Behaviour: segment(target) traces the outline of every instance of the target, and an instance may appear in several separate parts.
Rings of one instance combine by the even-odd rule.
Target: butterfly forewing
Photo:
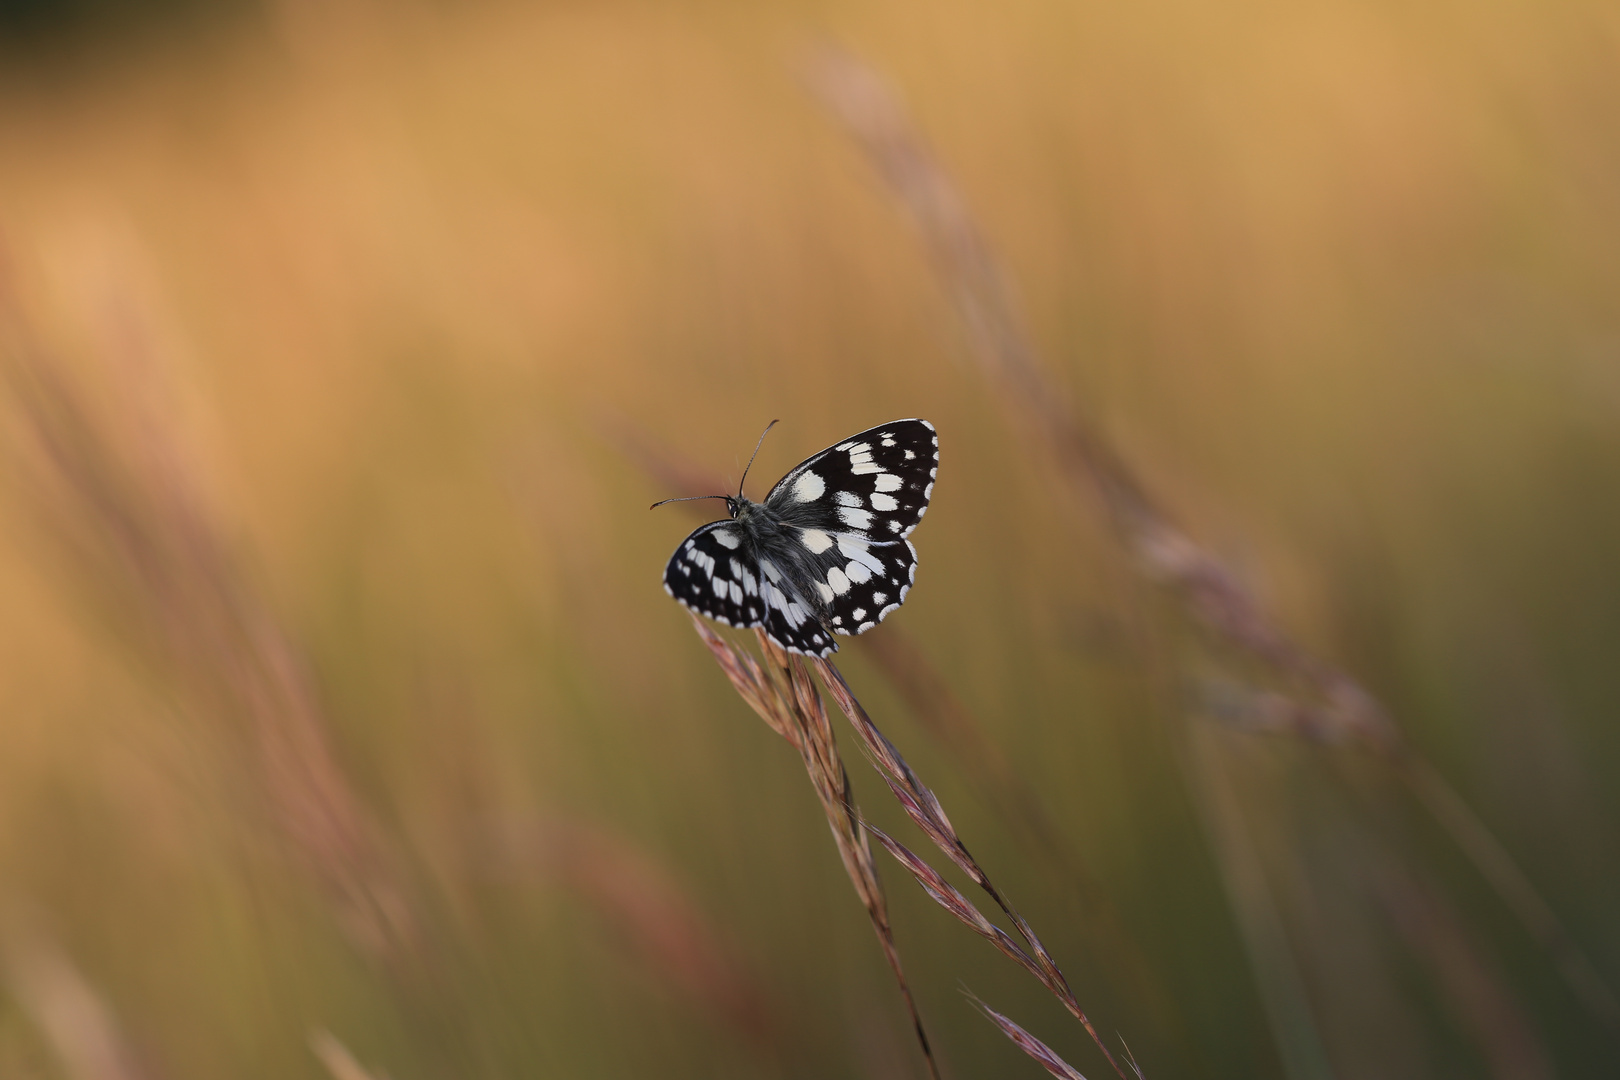
[[[937,473],[938,443],[932,424],[908,418],[871,428],[805,460],[774,486],[761,504],[730,500],[734,520],[711,523],[695,531],[674,553],[665,571],[665,590],[693,611],[735,627],[762,627],[775,643],[792,652],[825,657],[838,649],[831,634],[856,635],[869,629],[902,604],[916,576],[916,551],[906,538],[925,514]]]
[[[791,470],[768,494],[763,505],[789,522],[833,532],[854,532],[876,542],[901,540],[908,536],[925,514],[937,473],[938,441],[933,425],[924,420],[906,419],[868,429],[816,454]]]

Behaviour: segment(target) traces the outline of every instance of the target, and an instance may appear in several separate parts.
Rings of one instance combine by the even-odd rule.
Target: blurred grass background
[[[764,422],[781,416],[750,482],[753,495],[811,451],[885,418],[925,415],[941,430],[943,473],[918,543],[919,591],[884,628],[916,643],[1061,828],[1072,866],[1027,843],[911,716],[857,641],[839,661],[877,720],[942,796],[963,836],[1043,935],[1103,1033],[1122,1032],[1150,1076],[1611,1077],[1620,1049],[1446,836],[1362,753],[1205,726],[1191,736],[1229,784],[1323,1052],[1310,1073],[1279,1047],[1185,761],[1184,701],[1210,662],[991,398],[905,218],[794,74],[810,42],[840,40],[893,80],[1004,258],[1053,380],[1092,414],[1191,533],[1238,568],[1291,633],[1362,680],[1496,833],[1607,980],[1620,982],[1620,663],[1620,14],[1598,2],[1082,3],[457,3],[93,4],[0,5],[0,223],[9,386],[0,524],[0,1077],[320,1077],[342,1068],[310,1033],[327,1030],[378,1076],[920,1076],[897,997],[794,757],[734,698],[657,579],[690,524],[623,450],[627,430],[686,464],[736,476]],[[1096,1078],[1106,1066],[1051,1000],[885,866],[900,948],[950,1076],[1037,1074],[958,994],[964,984]],[[1100,942],[1072,868],[1083,865],[1134,944]],[[854,782],[873,820],[906,831],[869,771]]]

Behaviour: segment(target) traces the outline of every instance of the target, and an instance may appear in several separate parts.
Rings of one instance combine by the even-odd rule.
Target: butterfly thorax
[[[726,496],[725,500],[729,514],[745,531],[757,546],[769,546],[770,541],[780,536],[782,524],[778,516],[761,503],[757,503],[742,496]]]
[[[825,605],[817,591],[800,587],[819,570],[807,547],[792,534],[798,522],[791,506],[782,508],[766,503],[757,503],[742,496],[728,497],[726,501],[728,512],[741,529],[747,546],[756,558],[769,558],[787,574],[779,584],[786,594],[800,602],[819,622],[823,618]]]

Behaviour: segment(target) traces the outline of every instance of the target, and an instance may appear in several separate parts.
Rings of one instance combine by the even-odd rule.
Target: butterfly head
[[[653,504],[651,509],[671,502],[719,499],[725,502],[728,514],[733,519],[746,522],[760,509],[760,505],[739,494],[735,496],[727,495],[716,495],[666,499]]]
[[[729,516],[735,520],[746,523],[750,520],[759,509],[760,505],[739,494],[735,496],[723,496]]]

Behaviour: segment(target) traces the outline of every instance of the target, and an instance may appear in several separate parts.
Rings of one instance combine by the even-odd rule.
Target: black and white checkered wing
[[[916,552],[907,538],[926,512],[938,471],[938,440],[933,426],[925,420],[905,419],[871,428],[805,460],[772,489],[764,503],[792,541],[793,572],[807,583],[808,599],[823,627],[837,634],[856,635],[869,629],[902,604],[916,576]],[[777,632],[775,611],[767,613],[766,630],[783,645]],[[825,647],[794,649],[824,656],[836,647],[829,640]]]
[[[858,635],[872,628],[902,604],[915,580],[917,555],[909,539],[878,544],[869,543],[853,532],[831,535],[831,544],[799,571],[809,580],[810,600],[821,621],[817,626],[841,635]],[[835,642],[811,638],[808,648],[798,647],[793,650],[824,656],[836,650]],[[777,635],[776,610],[768,613],[765,627],[780,644],[788,644]],[[825,533],[808,528],[799,534],[809,543],[818,544]]]
[[[817,574],[826,572],[810,568],[800,554],[785,546],[798,541],[787,535],[784,546],[759,557],[761,591],[766,603],[766,612],[763,623],[767,636],[779,646],[790,652],[825,657],[838,650],[828,630],[826,611],[816,598],[822,592],[816,586]]]
[[[938,437],[932,424],[922,419],[902,419],[866,430],[812,456],[789,472],[767,495],[763,505],[783,522],[827,531],[853,533],[874,544],[904,540],[917,525],[928,507],[938,468]]]
[[[778,482],[760,505],[741,497],[724,497],[733,519],[704,525],[684,540],[666,565],[665,590],[690,610],[733,627],[762,627],[773,642],[792,652],[825,657],[838,650],[833,634],[856,635],[873,627],[903,603],[916,575],[916,552],[907,538],[927,510],[938,469],[938,441],[932,424],[920,419],[903,419],[869,429],[807,459]]]
[[[734,627],[747,628],[762,625],[765,621],[767,600],[762,594],[759,570],[741,527],[730,521],[719,521],[700,527],[681,543],[667,564],[664,576],[665,591],[688,608],[704,616]]]

